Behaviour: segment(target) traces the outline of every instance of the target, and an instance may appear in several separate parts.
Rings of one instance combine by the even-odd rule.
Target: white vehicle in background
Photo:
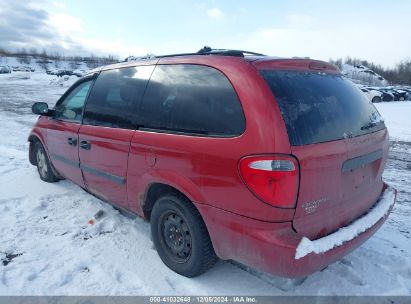
[[[11,73],[11,69],[7,66],[0,66],[0,74],[6,74]]]
[[[379,91],[370,89],[362,88],[359,89],[368,97],[368,99],[374,103],[378,103],[382,101],[383,99],[383,93]]]

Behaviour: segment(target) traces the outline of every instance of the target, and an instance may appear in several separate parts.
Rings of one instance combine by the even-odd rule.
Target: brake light
[[[297,196],[299,177],[299,167],[296,159],[290,156],[282,155],[275,155],[273,156],[251,156],[241,159],[239,165],[241,175],[243,180],[246,185],[259,199],[275,207],[288,208],[295,208]]]

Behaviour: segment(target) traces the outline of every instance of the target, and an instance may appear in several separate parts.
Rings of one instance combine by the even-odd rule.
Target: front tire
[[[195,207],[188,199],[181,195],[169,195],[159,198],[156,202],[151,213],[151,231],[153,242],[160,257],[167,266],[174,271],[186,277],[195,277],[205,272],[214,265],[217,260],[207,229],[198,211]]]
[[[35,145],[35,156],[36,164],[39,175],[42,180],[46,182],[53,183],[59,181],[59,178],[55,175],[53,171],[46,152],[43,146],[39,141]]]

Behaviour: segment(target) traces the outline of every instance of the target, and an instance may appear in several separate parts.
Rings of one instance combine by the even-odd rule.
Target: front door
[[[75,85],[67,91],[57,103],[54,110],[54,115],[49,120],[49,125],[47,131],[47,144],[49,155],[53,165],[62,176],[71,180],[80,186],[84,187],[83,179],[79,164],[78,145],[78,133],[82,118],[83,107],[93,80],[89,79]]]

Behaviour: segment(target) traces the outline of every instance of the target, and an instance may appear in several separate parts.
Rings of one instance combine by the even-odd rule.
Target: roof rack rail
[[[187,53],[173,54],[156,56],[157,58],[172,57],[184,56],[193,55],[217,55],[228,56],[241,57],[245,57],[245,55],[263,56],[267,56],[266,55],[259,53],[247,51],[240,50],[220,49],[212,49],[211,47],[205,46],[197,52],[195,53]]]

